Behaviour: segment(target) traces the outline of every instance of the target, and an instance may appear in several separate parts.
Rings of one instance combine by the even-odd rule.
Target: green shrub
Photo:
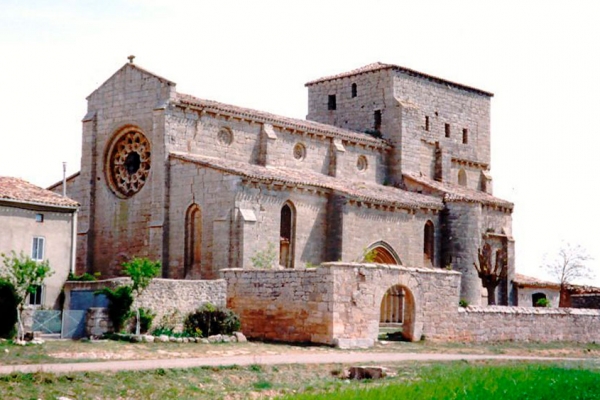
[[[212,335],[223,334],[230,334],[240,329],[240,319],[233,311],[225,308],[218,308],[208,302],[196,311],[188,315],[184,322],[184,331],[191,336],[203,336],[207,337]]]
[[[551,307],[551,302],[546,298],[539,298],[536,302],[536,307]]]
[[[17,313],[18,301],[18,297],[12,284],[6,280],[0,279],[0,337],[5,338],[13,338],[16,333]]]
[[[156,315],[156,314],[151,311],[150,309],[145,308],[141,308],[139,309],[140,313],[140,327],[141,333],[147,333],[149,330]]]
[[[71,272],[70,272],[68,276],[68,281],[96,281],[97,279],[100,275],[99,273],[92,274],[88,273],[87,272],[81,275],[77,275]]]
[[[469,306],[469,305],[468,301],[464,299],[460,299],[459,302],[459,306],[465,308]]]
[[[120,286],[115,289],[107,288],[100,289],[97,293],[105,294],[109,301],[108,310],[109,318],[113,325],[114,332],[120,332],[128,318],[131,316],[130,309],[133,302],[132,287],[128,285]]]

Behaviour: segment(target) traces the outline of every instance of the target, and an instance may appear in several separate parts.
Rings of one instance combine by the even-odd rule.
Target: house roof
[[[513,281],[515,284],[526,287],[539,288],[549,288],[558,289],[560,288],[560,284],[553,282],[546,281],[533,277],[520,274],[515,274]]]
[[[492,93],[468,86],[440,78],[404,67],[392,64],[388,64],[379,62],[377,62],[346,72],[317,79],[306,83],[305,86],[309,86],[324,82],[358,75],[373,72],[390,69],[401,72],[408,75],[428,80],[439,84],[446,85],[480,95],[492,97],[494,93]]]
[[[0,201],[8,201],[13,203],[17,203],[29,205],[51,206],[63,208],[77,208],[79,203],[50,191],[37,186],[19,178],[9,177],[0,177]]]
[[[443,194],[444,201],[449,202],[472,202],[495,206],[504,207],[513,210],[514,204],[508,201],[496,197],[487,193],[458,185],[445,182],[441,182],[433,180],[415,173],[404,173],[403,176],[408,179],[427,187],[434,191],[439,192]]]
[[[253,109],[226,104],[211,100],[201,99],[187,94],[177,93],[176,101],[185,106],[194,106],[218,113],[222,113],[234,115],[241,117],[290,129],[295,129],[317,133],[325,136],[338,138],[382,148],[390,147],[385,140],[373,137],[367,134],[344,129],[329,125],[307,120],[291,118]]]
[[[171,152],[170,157],[219,170],[228,173],[263,182],[298,185],[336,191],[343,194],[356,201],[393,206],[398,208],[413,209],[426,208],[439,210],[444,207],[443,202],[437,197],[411,192],[393,187],[361,181],[328,176],[308,170],[298,170],[282,167],[267,167],[224,159],[179,152]]]

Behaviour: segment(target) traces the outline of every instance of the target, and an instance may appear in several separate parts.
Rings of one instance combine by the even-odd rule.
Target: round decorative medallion
[[[220,143],[224,145],[229,145],[232,143],[233,139],[233,135],[231,131],[227,128],[221,128],[218,133],[217,138],[219,142]]]
[[[366,170],[368,166],[368,162],[366,156],[362,155],[360,155],[357,160],[357,169],[360,171],[364,171]]]
[[[293,154],[294,158],[298,160],[302,160],[305,158],[306,154],[306,148],[302,143],[298,143],[294,146],[293,150]]]
[[[116,195],[124,198],[132,196],[142,188],[146,181],[150,171],[150,163],[151,149],[150,144],[146,137],[140,132],[133,128],[125,130],[114,138],[107,154],[107,158],[106,171],[109,185]]]

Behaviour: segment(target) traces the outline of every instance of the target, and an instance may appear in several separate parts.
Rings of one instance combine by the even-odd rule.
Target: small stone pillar
[[[108,313],[108,309],[103,307],[92,307],[87,310],[86,317],[86,336],[90,337],[94,337],[101,336],[105,333],[113,330],[112,323],[109,318]]]

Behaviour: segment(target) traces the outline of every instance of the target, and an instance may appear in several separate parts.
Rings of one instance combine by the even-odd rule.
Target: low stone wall
[[[555,341],[600,342],[600,310],[561,308],[508,307],[504,306],[476,307],[470,306],[466,308],[460,308],[453,323],[448,323],[444,329],[438,330],[438,335],[432,335],[430,339],[449,341],[473,341],[477,342],[496,341],[531,341],[548,342]]]
[[[227,284],[225,280],[179,280],[155,278],[139,298],[134,301],[133,307],[141,307],[151,309],[156,315],[153,324],[155,326],[159,325],[163,319],[172,316],[179,326],[187,314],[195,310],[203,304],[209,302],[217,306],[225,307],[226,303]],[[65,295],[64,309],[70,309],[71,292],[79,290],[87,290],[96,291],[106,287],[115,287],[132,283],[129,278],[117,278],[107,280],[87,282],[66,282],[64,289]]]
[[[332,277],[328,270],[317,268],[318,269],[256,270],[228,269],[220,271],[226,280],[228,288],[227,299],[227,306],[236,312],[241,318],[242,330],[247,337],[256,339],[292,342],[308,342],[332,344],[333,292]]]

